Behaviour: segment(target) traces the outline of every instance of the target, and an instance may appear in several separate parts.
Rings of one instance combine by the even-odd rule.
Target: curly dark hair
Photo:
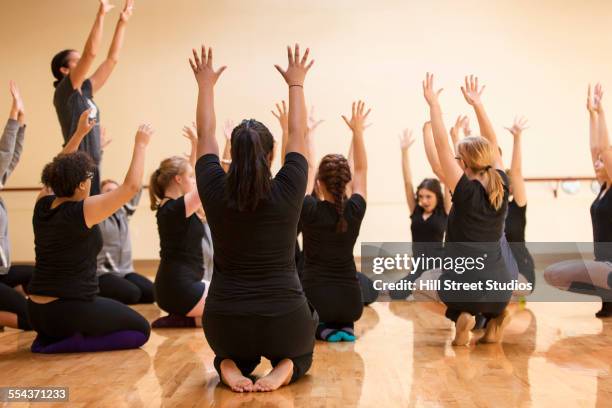
[[[351,171],[348,161],[343,155],[337,154],[328,154],[322,158],[318,170],[317,178],[325,187],[334,199],[334,203],[339,217],[335,232],[346,232],[348,225],[344,215],[344,209],[346,198],[346,186],[351,180]]]
[[[83,182],[92,177],[96,169],[95,163],[87,153],[83,152],[76,152],[68,154],[60,154],[44,167],[41,178],[42,183],[53,190],[54,194],[58,197],[69,197],[73,196],[77,187]]]

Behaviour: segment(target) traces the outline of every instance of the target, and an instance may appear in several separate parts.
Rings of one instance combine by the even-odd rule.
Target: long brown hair
[[[250,119],[242,121],[232,132],[231,139],[231,153],[232,161],[226,177],[226,195],[230,205],[234,207],[239,211],[254,211],[261,200],[266,198],[270,194],[272,184],[269,157],[273,150],[274,142],[272,135],[266,126],[256,120]]]
[[[322,158],[318,170],[317,180],[325,185],[326,190],[331,194],[334,199],[335,207],[339,217],[336,227],[336,232],[346,232],[348,225],[344,215],[344,209],[346,198],[346,186],[351,180],[351,173],[349,164],[347,160],[343,155],[337,154],[328,154]]]
[[[179,156],[173,156],[162,161],[158,169],[153,172],[150,178],[149,188],[150,202],[150,206],[153,211],[157,210],[161,201],[164,199],[166,190],[175,176],[179,175],[188,170],[190,164],[186,158]]]
[[[495,154],[489,141],[483,137],[477,136],[469,136],[462,139],[458,145],[458,153],[461,158],[467,167],[471,169],[474,173],[487,174],[489,181],[486,187],[486,191],[491,205],[495,210],[499,210],[503,206],[504,192],[504,184],[501,176],[494,167]]]

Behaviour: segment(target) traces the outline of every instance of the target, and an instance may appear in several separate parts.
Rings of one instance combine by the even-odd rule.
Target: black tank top
[[[509,202],[507,215],[505,221],[505,234],[507,242],[525,242],[526,214],[526,205],[521,207],[513,200]]]
[[[590,207],[590,211],[592,223],[595,261],[612,261],[612,187],[606,191],[607,186],[605,182],[601,187],[600,192]],[[597,243],[605,243],[598,246]]]

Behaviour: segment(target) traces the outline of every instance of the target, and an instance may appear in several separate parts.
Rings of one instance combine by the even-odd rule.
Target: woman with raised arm
[[[129,220],[136,210],[142,194],[142,187],[134,197],[111,216],[99,224],[103,241],[103,247],[97,257],[97,270],[99,287],[101,296],[117,300],[125,304],[154,303],[153,288],[153,282],[144,276],[136,272],[133,264],[131,238],[129,227]],[[119,188],[119,183],[113,180],[108,179],[101,182],[102,195]]]
[[[63,50],[54,56],[51,63],[51,69],[55,80],[54,104],[60,124],[65,143],[67,143],[76,130],[81,114],[89,108],[91,117],[96,119],[96,124],[78,147],[78,150],[88,153],[95,163],[94,176],[92,180],[91,195],[100,194],[100,184],[99,167],[101,159],[101,130],[99,125],[100,113],[93,99],[98,90],[102,88],[112,73],[118,61],[127,24],[133,12],[134,0],[127,0],[121,13],[107,57],[92,75],[88,76],[92,65],[98,53],[102,41],[104,21],[107,13],[116,6],[110,4],[110,0],[99,0],[99,9],[82,54],[72,49]]]
[[[131,200],[141,187],[146,149],[153,132],[149,125],[141,125],[136,134],[132,160],[124,181],[119,187],[107,193],[94,196],[89,195],[95,164],[86,153],[77,152],[77,147],[95,124],[94,120],[89,119],[90,111],[86,110],[81,115],[76,132],[60,154],[46,165],[42,173],[42,181],[45,187],[38,196],[34,210],[33,223],[35,241],[36,267],[29,286],[28,311],[31,325],[38,334],[31,351],[46,353],[97,351],[140,347],[149,339],[150,327],[146,319],[124,304],[98,295],[98,282],[96,274],[96,256],[102,248],[102,237],[98,225]]]
[[[6,326],[26,330],[32,330],[27,315],[27,303],[25,298],[22,294],[27,287],[32,275],[34,267],[27,265],[11,265],[11,249],[8,231],[8,213],[4,202],[0,196],[0,327]],[[22,152],[26,126],[25,121],[25,107],[17,86],[12,80],[9,85],[12,98],[12,104],[9,116],[0,140],[0,192],[19,162]],[[21,288],[20,293],[14,288]]]
[[[367,158],[363,137],[366,120],[371,110],[365,111],[365,104],[361,101],[352,103],[352,115],[350,119],[343,115],[342,117],[351,130],[353,136],[354,168],[352,173],[348,160],[341,154],[328,154],[323,157],[316,172],[309,172],[309,187],[317,184],[318,197],[309,194],[304,197],[300,219],[304,245],[304,268],[302,284],[307,297],[319,314],[320,322],[316,332],[316,339],[332,342],[355,340],[354,324],[361,316],[363,309],[362,293],[353,254],[354,247],[366,209],[367,183]],[[352,182],[352,195],[347,197],[347,186]],[[307,158],[310,164],[315,161],[310,153]]]
[[[180,156],[175,156],[165,159],[150,177],[149,189],[151,209],[155,211],[160,241],[160,262],[154,284],[155,299],[159,307],[168,313],[168,316],[161,317],[151,324],[153,328],[173,327],[199,327],[210,282],[204,282],[204,263],[202,241],[205,234],[200,198],[196,186],[194,167],[197,150],[197,136],[185,128],[185,135],[191,142],[190,159]]]
[[[468,136],[458,143],[456,156],[449,142],[438,97],[441,90],[434,91],[433,76],[428,73],[423,84],[424,96],[429,106],[434,140],[444,181],[452,192],[452,207],[449,215],[445,243],[445,257],[453,261],[451,267],[444,265],[443,269],[424,272],[417,282],[416,299],[441,300],[447,307],[445,314],[449,319],[455,322],[456,332],[453,345],[461,346],[470,344],[470,331],[475,327],[475,315],[481,314],[489,320],[482,342],[500,342],[509,319],[506,309],[512,292],[506,288],[511,279],[502,257],[500,240],[507,208],[508,192],[508,181],[504,172],[496,137],[481,100],[482,89],[478,85],[478,78],[466,78],[465,87],[460,88],[467,102],[474,107],[483,136]],[[424,290],[424,281],[438,281],[442,284],[440,290]],[[500,285],[496,290],[488,290],[484,285],[488,279]],[[465,290],[464,284],[479,284],[483,286]],[[472,259],[471,268],[459,261]],[[476,264],[483,266],[476,268]]]
[[[432,178],[423,179],[417,187],[415,192],[410,163],[410,148],[414,142],[411,130],[405,129],[400,137],[400,145],[402,156],[402,170],[406,199],[410,213],[412,244],[412,256],[417,257],[429,258],[442,256],[443,239],[446,229],[448,214],[450,207],[450,194],[443,194],[440,179]],[[440,177],[439,163],[433,142],[430,122],[426,122],[423,127],[423,135],[426,152],[429,161],[435,174]],[[427,267],[427,262],[422,267],[418,267],[400,281],[405,282],[415,282],[424,271],[433,267]],[[408,289],[390,291],[391,299],[405,299],[413,292]]]
[[[270,173],[271,150],[265,147],[271,134],[267,127],[255,120],[245,120],[233,130],[231,140],[231,165],[227,175],[219,163],[219,150],[215,136],[214,86],[225,67],[214,71],[212,50],[203,48],[200,55],[194,50],[191,65],[199,87],[197,110],[198,142],[198,162],[196,166],[198,189],[213,235],[215,268],[203,320],[205,335],[216,356],[214,363],[222,382],[236,392],[271,391],[302,377],[311,367],[317,316],[309,306],[296,273],[294,256],[298,219],[306,189],[308,166],[305,156],[306,110],[304,96],[304,79],[313,62],[308,63],[308,49],[301,58],[299,46],[288,50],[289,67],[285,70],[276,66],[288,85],[289,97],[289,122],[285,161],[275,178]],[[248,376],[260,362],[261,356],[270,359],[273,369],[254,383]]]
[[[524,180],[522,170],[522,154],[521,141],[522,133],[527,127],[527,120],[524,118],[515,118],[512,127],[506,127],[513,137],[513,149],[511,166],[508,172],[510,184],[509,187],[511,198],[508,205],[508,211],[506,216],[504,233],[511,250],[513,257],[517,264],[519,276],[518,277],[520,282],[527,282],[531,284],[531,290],[525,291],[518,291],[514,294],[529,294],[535,287],[535,266],[534,261],[525,243],[526,214],[527,198]]]
[[[314,161],[309,159],[314,157],[314,136],[316,129],[324,120],[317,120],[314,111],[314,106],[312,106],[308,114],[306,139],[308,166],[308,172],[309,176],[314,175],[316,171]],[[275,103],[276,111],[272,110],[271,113],[279,122],[281,129],[281,156],[284,163],[284,156],[288,135],[288,114],[286,102],[284,100],[279,103]],[[303,277],[304,261],[304,254],[296,238],[295,251],[295,259],[298,275],[301,281]],[[299,236],[302,232],[302,224],[298,223],[297,235]],[[309,184],[306,191],[312,191],[315,196],[313,186]],[[309,182],[312,181],[309,177]]]
[[[602,309],[595,316],[602,318],[612,316],[612,188],[612,148],[610,144],[602,101],[603,93],[601,85],[596,84],[593,97],[590,84],[588,90],[587,105],[590,121],[590,149],[595,175],[601,186],[600,191],[591,206],[590,211],[592,223],[594,248],[594,261],[586,260],[573,260],[560,262],[547,267],[544,272],[544,278],[549,284],[562,290],[596,296],[602,299]]]

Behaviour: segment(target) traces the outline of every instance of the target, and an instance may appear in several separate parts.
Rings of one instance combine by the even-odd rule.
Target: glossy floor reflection
[[[548,407],[612,407],[612,319],[600,320],[593,317],[598,305],[594,303],[557,304],[530,303],[525,307],[515,306],[514,316],[503,345],[478,345],[460,349],[449,346],[453,330],[449,322],[422,304],[404,302],[378,303],[366,310],[355,328],[360,339],[354,344],[317,344],[313,366],[308,376],[290,387],[268,394],[235,394],[221,386],[212,365],[213,356],[200,329],[155,330],[149,342],[140,350],[101,353],[45,356],[31,354],[28,349],[34,334],[7,329],[0,335],[0,386],[66,386],[70,388],[70,401],[78,406],[139,407],[163,406],[168,407],[355,407],[473,407]],[[134,307],[152,321],[160,314],[155,306]],[[263,365],[255,373],[262,374],[270,365]],[[32,405],[40,408],[46,405],[37,403]]]

